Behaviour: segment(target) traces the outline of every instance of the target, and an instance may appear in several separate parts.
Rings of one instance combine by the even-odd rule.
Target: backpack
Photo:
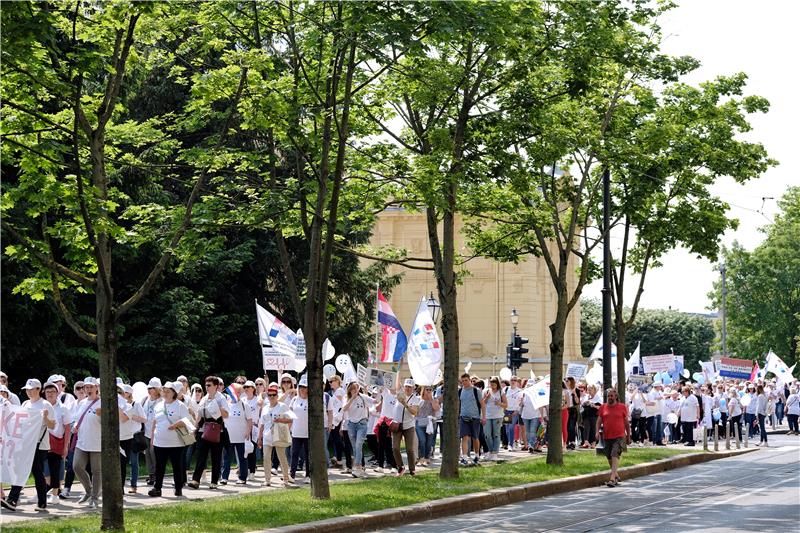
[[[479,395],[477,389],[477,387],[473,386],[472,389],[473,389],[474,397],[479,413],[480,413],[481,409]],[[459,397],[460,399],[461,392],[463,389],[463,387],[459,387]]]

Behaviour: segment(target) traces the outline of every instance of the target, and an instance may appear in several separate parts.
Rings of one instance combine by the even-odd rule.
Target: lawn
[[[141,532],[156,531],[160,532],[214,531],[237,532],[274,527],[406,505],[501,487],[574,476],[608,469],[605,458],[592,453],[567,453],[562,467],[549,466],[541,459],[530,459],[461,470],[459,479],[453,480],[440,480],[435,472],[422,473],[414,478],[407,476],[400,478],[386,477],[331,484],[331,500],[317,501],[309,498],[309,488],[254,493],[250,495],[214,498],[206,500],[156,506],[146,509],[125,511],[126,530]],[[78,518],[28,522],[17,525],[4,526],[3,530],[19,532],[29,531],[66,532],[96,530],[99,526],[99,518],[96,514]],[[687,451],[661,448],[634,448],[624,455],[621,466],[629,466],[681,454]]]

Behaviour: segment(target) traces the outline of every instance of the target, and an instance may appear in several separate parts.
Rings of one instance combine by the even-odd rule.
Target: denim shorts
[[[472,418],[468,421],[464,417],[460,417],[460,437],[470,437],[474,439],[479,438],[481,422],[479,418]]]

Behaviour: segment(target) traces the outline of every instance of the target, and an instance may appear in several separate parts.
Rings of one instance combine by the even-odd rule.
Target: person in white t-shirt
[[[12,405],[20,406],[20,401],[18,396],[14,393],[9,390],[8,395],[8,399]],[[8,389],[8,377],[4,372],[0,371],[0,385],[6,386]]]
[[[690,386],[685,386],[683,390],[684,397],[681,402],[680,410],[680,414],[682,434],[684,440],[685,446],[694,446],[695,443],[693,431],[699,420],[699,403]]]
[[[523,394],[522,390],[519,386],[521,380],[516,376],[512,376],[510,382],[510,386],[505,388],[504,392],[507,400],[507,406],[504,414],[509,417],[510,421],[505,427],[506,435],[509,449],[513,451],[518,448],[515,438],[515,431],[520,419],[519,415],[522,408]],[[528,447],[521,442],[523,449]]]
[[[259,418],[262,405],[262,401],[257,392],[257,384],[249,379],[243,386],[245,396],[244,401],[250,410],[251,428],[251,433],[249,439],[253,443],[254,447],[253,451],[247,455],[248,480],[254,479],[257,467],[257,461],[258,455],[256,451],[258,449],[255,445],[257,441],[258,427]]]
[[[83,380],[74,382],[73,389],[74,396],[76,400],[70,410],[70,416],[72,421],[71,434],[67,435],[66,444],[69,450],[66,460],[66,471],[64,481],[64,488],[59,494],[59,499],[68,499],[72,497],[71,492],[71,488],[75,479],[75,473],[73,467],[74,449],[71,445],[72,440],[77,438],[74,432],[74,427],[76,424],[78,415],[77,410],[78,405],[85,397]]]
[[[306,480],[310,481],[309,474],[310,462],[309,464],[308,431],[308,402],[307,375],[302,375],[298,383],[297,396],[294,397],[289,405],[289,407],[294,416],[291,431],[292,441],[291,456],[290,479],[295,480],[299,461],[302,457],[306,470]]]
[[[418,448],[416,436],[416,417],[421,401],[420,397],[415,394],[415,384],[413,379],[409,378],[404,380],[402,391],[399,386],[400,374],[400,369],[397,370],[396,387],[398,391],[396,398],[397,402],[393,419],[399,425],[398,431],[392,434],[392,450],[397,470],[396,477],[404,475],[405,470],[400,449],[401,439],[405,441],[406,452],[409,474],[415,476],[416,457]]]
[[[133,389],[131,385],[127,384],[121,386],[123,393],[123,397],[126,403],[125,411],[128,417],[127,421],[120,424],[120,445],[125,449],[121,444],[130,438],[130,451],[126,456],[120,457],[123,462],[122,467],[123,487],[126,475],[127,465],[130,464],[131,469],[129,494],[136,494],[138,481],[139,452],[133,450],[134,435],[142,431],[142,426],[146,421],[144,409],[140,403],[134,401],[132,393]]]
[[[264,449],[264,464],[265,480],[261,486],[270,486],[270,469],[272,452],[274,448],[280,463],[284,486],[288,487],[293,486],[293,481],[289,474],[290,470],[286,453],[288,446],[286,441],[276,443],[276,437],[280,431],[276,429],[279,424],[291,426],[293,413],[286,404],[278,402],[278,386],[270,386],[267,390],[266,394],[268,402],[263,407],[259,420],[257,440],[258,446]],[[291,429],[287,426],[284,431],[288,433]]]
[[[28,379],[24,388],[29,399],[21,404],[22,410],[27,411],[32,420],[38,417],[41,421],[41,428],[37,435],[37,448],[33,456],[31,474],[34,478],[37,496],[36,511],[45,511],[47,506],[47,486],[44,475],[44,466],[49,448],[48,429],[54,429],[56,425],[56,415],[53,406],[39,395],[42,389],[41,382],[37,379]],[[22,490],[22,486],[12,486],[7,497],[0,502],[5,510],[15,511]]]
[[[385,383],[381,391],[381,397],[377,433],[376,437],[378,442],[378,465],[375,469],[376,472],[382,473],[385,468],[396,468],[392,448],[392,434],[390,430],[390,424],[394,415],[397,403],[396,399],[395,390],[392,383]]]
[[[47,382],[43,387],[46,401],[52,405],[54,410],[56,423],[54,429],[48,429],[49,434],[46,438],[50,441],[50,448],[47,453],[47,464],[46,480],[52,492],[47,499],[48,503],[57,503],[60,492],[60,483],[64,474],[64,461],[68,454],[69,445],[66,438],[70,435],[72,418],[71,413],[59,400],[59,388],[55,383]]]
[[[102,485],[101,462],[100,458],[101,446],[101,418],[102,414],[98,386],[98,380],[92,377],[87,377],[84,381],[84,390],[88,396],[78,404],[77,410],[79,414],[76,422],[77,440],[73,464],[75,472],[85,491],[84,495],[78,500],[79,504],[87,502],[90,508],[98,508]],[[120,422],[125,422],[128,418],[125,412],[126,405],[123,399],[117,396],[117,414],[120,418]],[[91,464],[91,477],[86,467]]]
[[[343,411],[347,418],[348,429],[347,433],[355,456],[355,460],[352,472],[353,477],[364,477],[366,474],[362,461],[363,457],[363,445],[366,438],[368,420],[370,415],[369,410],[374,404],[374,400],[369,396],[360,392],[360,385],[356,380],[348,383]]]
[[[162,485],[166,469],[167,459],[171,463],[173,471],[174,495],[182,497],[182,488],[185,482],[185,467],[183,462],[185,446],[177,431],[181,427],[186,428],[190,415],[185,403],[178,400],[178,395],[183,386],[179,383],[167,381],[161,391],[162,400],[155,405],[155,416],[152,423],[151,432],[153,436],[151,442],[156,460],[156,473],[154,486],[147,494],[152,497],[160,497],[162,493]]]
[[[144,452],[148,476],[146,483],[148,485],[153,485],[155,480],[155,457],[153,449],[151,445],[152,434],[151,432],[152,424],[155,414],[154,410],[155,406],[160,400],[160,392],[162,388],[162,382],[158,377],[154,377],[149,380],[147,387],[148,397],[142,401],[142,406],[146,416],[145,427],[146,448]]]
[[[198,489],[204,472],[207,458],[210,452],[212,465],[210,489],[217,489],[217,485],[221,472],[222,448],[225,435],[220,435],[220,442],[212,442],[202,437],[202,429],[205,424],[211,422],[222,425],[229,415],[229,407],[224,395],[220,392],[222,380],[215,376],[209,376],[204,380],[207,393],[198,404],[198,426],[200,430],[196,445],[197,460],[192,480],[186,485],[193,489]]]
[[[237,399],[229,398],[229,415],[225,422],[229,440],[226,456],[223,464],[220,483],[224,485],[227,484],[230,472],[232,459],[235,453],[237,458],[238,476],[237,485],[245,485],[247,480],[248,465],[245,453],[245,442],[251,438],[253,419],[250,408],[245,400],[242,385],[235,383],[231,385],[236,391]]]

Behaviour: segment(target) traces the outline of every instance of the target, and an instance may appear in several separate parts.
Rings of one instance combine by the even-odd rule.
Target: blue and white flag
[[[436,383],[437,374],[442,360],[442,346],[433,320],[425,299],[423,298],[414,321],[408,351],[407,362],[412,376],[417,385],[429,386]]]
[[[297,335],[276,316],[269,333],[269,339],[272,345],[280,354],[294,358],[296,354],[298,341]]]

